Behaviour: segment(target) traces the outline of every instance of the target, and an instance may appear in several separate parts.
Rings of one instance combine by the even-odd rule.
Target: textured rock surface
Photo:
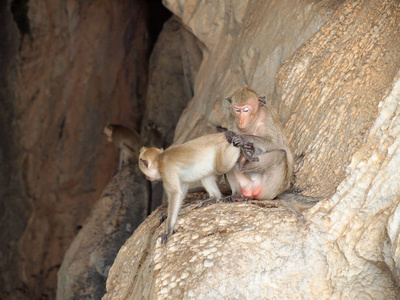
[[[332,17],[323,28],[303,45],[282,67],[278,75],[278,93],[277,100],[287,135],[291,143],[295,156],[299,157],[296,175],[296,186],[310,196],[323,197],[331,196],[340,182],[344,179],[345,169],[352,156],[364,142],[370,128],[378,113],[378,105],[391,90],[394,78],[400,67],[400,8],[398,4],[387,1],[371,3],[367,1],[347,1]]]
[[[207,3],[195,0],[185,1],[165,0],[166,6],[182,19],[184,23],[203,44],[203,53],[204,57],[195,81],[194,97],[181,117],[175,133],[175,141],[179,143],[215,130],[214,125],[224,125],[224,117],[220,103],[222,99],[229,95],[237,88],[247,84],[261,93],[268,95],[273,94],[275,83],[275,77],[277,70],[287,58],[289,58],[298,47],[315,33],[333,12],[329,1],[268,1],[268,3],[243,1],[221,2],[217,5],[211,2]]]
[[[15,69],[18,46],[18,27],[13,21],[13,17],[6,0],[0,3],[0,98],[0,211],[0,280],[1,284],[0,291],[0,298],[4,298],[5,293],[14,289],[19,279],[17,268],[18,263],[20,259],[17,249],[18,240],[23,232],[29,217],[30,207],[30,202],[24,195],[21,179],[21,170],[15,166],[20,152],[17,146],[16,131],[13,123],[15,119],[15,96],[14,91]],[[16,297],[21,294],[17,291],[15,291]]]
[[[146,102],[146,107],[143,119],[143,128],[154,123],[161,136],[161,142],[157,141],[154,146],[163,147],[165,148],[172,144],[176,125],[182,112],[193,95],[194,77],[195,79],[202,58],[202,54],[195,38],[190,32],[188,32],[177,17],[173,17],[166,22],[154,48],[150,59],[149,74],[149,79]]]
[[[391,272],[382,262],[372,261],[364,257],[356,257],[354,248],[340,244],[328,232],[321,232],[321,228],[311,220],[307,220],[276,201],[254,201],[250,203],[221,204],[199,209],[196,203],[184,205],[177,222],[176,232],[166,246],[160,244],[158,237],[165,230],[164,226],[158,226],[158,221],[165,209],[160,209],[144,222],[121,249],[111,269],[107,284],[107,293],[102,300],[121,299],[302,299],[331,299],[356,298],[363,294],[371,299],[397,299],[399,289]],[[352,231],[346,239],[354,237]],[[379,239],[380,244],[387,239]]]
[[[68,249],[58,274],[58,280],[57,299],[74,299],[78,296],[87,299],[100,299],[105,292],[105,284],[108,272],[120,248],[147,216],[150,183],[145,178],[136,164],[123,169],[114,176],[103,192],[101,197],[92,210],[83,227]]]
[[[163,1],[204,44],[204,57],[195,84],[195,96],[181,117],[176,133],[176,141],[180,142],[212,130],[212,125],[223,124],[224,115],[219,102],[236,85],[248,84],[259,91],[273,96],[273,102],[278,108],[297,159],[295,187],[300,188],[308,195],[326,197],[323,201],[301,213],[278,201],[225,204],[196,209],[196,203],[187,203],[180,212],[176,228],[177,232],[164,247],[157,238],[166,228],[158,225],[158,219],[166,208],[161,208],[145,221],[121,249],[110,271],[105,299],[222,299],[275,299],[398,299],[400,295],[400,240],[400,183],[398,173],[400,165],[400,100],[399,35],[400,7],[394,1],[347,1],[330,6],[330,2],[297,1],[298,10],[284,1],[271,1],[268,10],[258,2],[241,2],[231,6],[223,3],[211,10],[197,1]],[[277,64],[272,76],[266,76],[272,65]],[[284,30],[293,33],[274,40]],[[304,24],[301,31],[291,23]],[[278,24],[274,30],[265,24]],[[278,81],[273,79],[278,70]],[[289,20],[287,27],[282,20]],[[289,9],[297,18],[284,9]]]
[[[68,250],[58,275],[57,299],[73,299],[78,296],[90,299],[99,299],[105,293],[105,281],[112,263],[119,249],[125,241],[145,218],[147,211],[152,211],[162,203],[162,182],[152,183],[153,189],[149,192],[150,182],[146,181],[142,173],[136,167],[130,172],[125,171],[117,174],[104,192],[102,198],[97,202],[88,219]],[[193,88],[193,79],[202,57],[194,38],[182,25],[177,18],[173,18],[165,24],[155,45],[150,59],[149,84],[147,91],[146,106],[143,121],[143,135],[148,145],[162,147],[172,143],[174,128],[182,111],[191,97],[190,92]],[[151,195],[152,201],[146,203]]]

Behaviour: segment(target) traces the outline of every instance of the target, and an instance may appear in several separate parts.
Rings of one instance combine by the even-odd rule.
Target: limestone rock
[[[182,112],[193,95],[194,77],[195,79],[202,57],[202,55],[196,40],[192,34],[188,32],[177,17],[173,17],[165,23],[153,50],[150,60],[149,75],[149,82],[147,91],[146,104],[142,127],[144,127],[144,135],[146,135],[146,126],[154,125],[159,134],[158,140],[153,139],[148,143],[150,146],[163,147],[165,148],[171,145],[173,141],[175,128]]]
[[[203,1],[193,0],[183,1],[163,0],[167,7],[181,18],[190,31],[204,44],[203,51],[204,57],[195,81],[194,96],[183,113],[176,129],[174,142],[179,143],[207,133],[215,132],[215,125],[227,126],[224,119],[226,115],[221,108],[221,102],[237,88],[247,84],[259,92],[268,96],[274,93],[275,81],[275,76],[278,69],[294,52],[298,47],[315,33],[329,18],[334,11],[332,1],[284,1],[254,2],[242,1],[220,2],[217,6],[213,1],[208,4]]]
[[[400,21],[400,8],[397,4],[387,1],[369,3],[365,1],[347,1],[318,32],[301,47],[279,70],[277,86],[278,93],[276,100],[279,104],[279,112],[285,125],[285,130],[297,160],[295,187],[304,191],[308,196],[325,197],[331,196],[345,175],[345,169],[355,152],[362,146],[371,127],[377,116],[379,103],[391,92],[394,79],[400,68],[400,29],[398,25]]]
[[[87,220],[67,251],[58,274],[58,280],[57,299],[74,299],[78,296],[87,299],[100,299],[105,292],[105,282],[110,268],[119,249],[138,226],[147,217],[149,192],[150,185],[136,165],[132,165],[121,169],[112,179],[103,192],[101,197],[92,210]]]
[[[298,9],[293,9],[293,2],[249,2],[237,7],[231,2],[215,8],[212,14],[214,22],[208,35],[204,31],[209,18],[202,15],[205,9],[199,1],[171,1],[164,1],[205,45],[205,55],[196,79],[194,97],[183,114],[177,127],[175,142],[181,142],[211,130],[214,125],[224,124],[224,113],[219,102],[234,85],[248,84],[257,90],[273,96],[273,104],[277,106],[297,160],[295,186],[311,196],[321,196],[325,199],[309,209],[299,212],[280,201],[252,201],[248,203],[220,204],[198,209],[195,203],[186,203],[179,214],[175,233],[164,247],[157,238],[166,228],[157,221],[166,208],[160,208],[141,225],[121,249],[109,274],[105,299],[322,299],[399,299],[400,295],[400,182],[398,174],[400,163],[400,47],[399,37],[400,9],[397,3],[389,0],[379,1],[297,1]],[[294,23],[303,24],[302,36]],[[290,21],[284,26],[283,18]],[[300,11],[304,14],[290,15]]]

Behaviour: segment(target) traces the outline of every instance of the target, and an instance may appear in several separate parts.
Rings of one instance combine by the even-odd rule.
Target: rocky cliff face
[[[176,130],[175,142],[180,142],[214,130],[216,125],[224,125],[225,113],[220,101],[235,88],[246,84],[267,95],[278,110],[297,160],[294,185],[306,195],[325,198],[314,207],[300,212],[284,201],[253,201],[249,203],[220,204],[200,209],[188,201],[180,213],[175,233],[164,247],[157,237],[165,230],[157,221],[164,211],[162,207],[146,220],[120,250],[107,280],[107,293],[103,299],[137,299],[148,298],[199,299],[244,298],[269,299],[274,298],[297,299],[337,299],[348,298],[395,299],[399,298],[400,274],[399,237],[400,185],[397,174],[400,163],[399,123],[400,119],[400,36],[399,32],[400,8],[396,1],[271,1],[267,3],[235,1],[216,5],[199,1],[165,0],[166,6],[174,12],[203,44],[203,60],[195,81],[194,97],[182,115]]]
[[[101,131],[107,121],[116,122],[140,130],[147,87],[148,62],[154,39],[150,22],[149,1],[41,1],[3,1],[0,6],[1,22],[0,62],[1,71],[0,101],[1,175],[0,179],[2,240],[1,251],[2,284],[0,298],[24,299],[54,298],[57,279],[57,272],[67,248],[80,229],[104,187],[110,179],[115,167],[115,153],[113,147],[105,141]]]
[[[105,292],[105,283],[110,268],[120,248],[131,234],[146,217],[148,212],[152,211],[161,205],[163,191],[161,182],[150,183],[139,170],[136,164],[127,170],[122,170],[115,175],[104,191],[102,196],[92,210],[82,229],[72,243],[67,251],[58,274],[57,299],[73,299],[84,294],[87,299],[99,299]],[[149,81],[147,90],[146,103],[142,124],[145,143],[150,146],[166,147],[172,143],[174,129],[181,113],[192,95],[193,81],[201,59],[201,53],[193,35],[184,28],[178,18],[173,17],[165,23],[152,52],[150,60]]]
[[[131,209],[141,207],[133,215],[143,217],[144,207],[130,202],[139,196],[131,193],[138,190],[145,197],[144,179],[133,169],[125,169],[110,181],[115,165],[115,151],[102,135],[102,128],[107,121],[124,124],[146,134],[156,129],[152,143],[167,147],[173,140],[178,143],[215,130],[216,125],[226,125],[226,111],[220,101],[245,83],[264,95],[277,108],[296,159],[294,187],[305,195],[325,199],[312,208],[300,211],[289,201],[254,201],[243,204],[221,204],[199,209],[193,199],[183,206],[176,227],[177,232],[164,247],[157,238],[165,228],[158,223],[166,207],[160,207],[144,222],[120,250],[108,277],[106,299],[177,298],[181,299],[246,298],[289,298],[333,299],[363,297],[397,299],[400,283],[399,216],[400,185],[397,174],[400,164],[399,135],[400,60],[399,7],[395,1],[340,0],[248,1],[208,2],[196,0],[164,0],[164,5],[175,14],[165,25],[149,60],[154,31],[153,1],[14,1],[0,3],[0,198],[0,229],[4,243],[0,243],[1,299],[54,299],[58,272],[65,253],[69,248],[58,276],[58,299],[80,297],[97,298],[102,295],[109,267],[119,247],[130,234],[133,227]]]

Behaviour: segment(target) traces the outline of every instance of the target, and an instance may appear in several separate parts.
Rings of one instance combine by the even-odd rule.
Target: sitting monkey
[[[230,119],[227,125],[227,129],[238,133],[233,139],[233,145],[242,145],[243,152],[249,151],[260,159],[256,162],[244,161],[240,161],[228,172],[227,177],[229,183],[232,189],[232,194],[231,199],[238,201],[249,199],[274,199],[289,188],[292,174],[293,162],[292,154],[289,147],[288,142],[280,125],[275,111],[269,105],[265,103],[265,98],[259,95],[247,86],[237,90],[230,97],[226,98],[228,103]]]
[[[231,143],[236,134],[231,131],[227,132],[207,135],[195,139],[180,145],[174,145],[165,150],[144,147],[140,150],[139,159],[139,167],[149,181],[163,180],[164,189],[168,197],[168,212],[166,232],[161,235],[161,240],[165,245],[169,236],[173,234],[173,229],[183,200],[187,192],[188,187],[190,183],[200,180],[210,197],[218,201],[221,197],[221,193],[217,185],[215,174],[221,175],[226,173],[231,170],[236,163],[240,155],[242,145],[237,143],[238,148]],[[258,159],[252,156],[251,150],[242,153],[251,161],[257,161]]]

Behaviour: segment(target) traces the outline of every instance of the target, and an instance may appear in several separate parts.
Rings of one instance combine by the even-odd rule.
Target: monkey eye
[[[235,111],[236,112],[240,112],[240,109],[236,107],[233,107]]]
[[[140,160],[147,169],[149,164],[147,163],[149,162],[143,159],[141,157]]]
[[[250,108],[249,107],[245,107],[244,109],[243,107],[243,112],[249,112]]]

